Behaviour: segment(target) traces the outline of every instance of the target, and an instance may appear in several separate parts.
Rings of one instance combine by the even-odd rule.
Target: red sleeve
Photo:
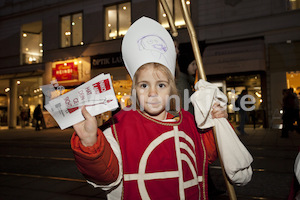
[[[213,129],[209,129],[201,132],[204,145],[206,149],[206,152],[209,163],[209,164],[216,160],[218,156],[215,142],[214,138]]]
[[[103,134],[103,133],[99,128],[97,131],[97,141],[94,145],[90,147],[86,147],[82,145],[78,136],[75,131],[71,139],[71,147],[73,151],[75,159],[76,164],[79,171],[84,175],[86,179],[101,185],[107,185],[117,180],[119,172],[118,160],[112,150],[110,145]]]

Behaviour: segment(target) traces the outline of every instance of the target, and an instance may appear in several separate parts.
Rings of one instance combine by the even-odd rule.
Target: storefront
[[[44,100],[43,105],[47,104],[49,101],[74,89],[80,85],[90,80],[90,66],[89,57],[81,57],[79,58],[71,59],[62,61],[52,62],[46,63],[46,71],[43,76],[43,88]],[[43,116],[46,129],[47,128],[53,127],[57,126],[57,124],[51,115],[44,109]]]
[[[229,121],[234,124],[239,123],[239,115],[235,108],[235,101],[242,90],[247,90],[249,95],[253,96],[252,100],[254,105],[253,110],[248,112],[249,123],[255,127],[260,126],[267,127],[267,108],[266,104],[267,100],[266,73],[264,40],[260,39],[254,39],[252,40],[248,40],[209,45],[205,48],[203,55],[203,61],[206,74],[209,81],[217,85],[228,97],[228,105],[227,109],[229,116]]]
[[[229,121],[234,123],[235,122],[239,123],[239,117],[238,113],[235,109],[235,102],[239,95],[243,90],[247,90],[252,99],[246,99],[252,102],[250,106],[254,105],[252,110],[248,112],[248,124],[252,124],[254,128],[260,126],[267,127],[267,118],[266,114],[267,110],[265,99],[263,98],[265,91],[263,91],[267,88],[263,86],[266,79],[264,72],[251,72],[251,73],[231,75],[226,77],[226,93],[229,101],[228,106]]]
[[[294,92],[298,97],[299,99],[300,97],[300,71],[289,71],[291,72],[286,72],[287,86],[287,88],[292,88]]]
[[[300,56],[300,41],[295,41],[287,40],[286,42],[276,43],[268,45],[270,75],[269,73],[270,84],[272,85],[269,92],[270,96],[269,111],[270,109],[269,118],[272,127],[276,127],[277,125],[282,123],[281,117],[282,113],[283,97],[283,90],[292,88],[295,95],[298,95],[299,100],[300,84],[300,64],[299,60]]]
[[[8,126],[9,116],[16,115],[16,125],[23,127],[32,126],[33,112],[36,106],[43,103],[43,96],[42,91],[39,86],[42,85],[42,76],[32,76],[34,77],[26,76],[28,77],[12,78],[8,79],[0,80],[1,89],[0,96],[0,122],[1,126]],[[15,104],[16,110],[13,114],[9,104]]]
[[[130,99],[132,82],[130,77],[124,65],[120,52],[115,53],[96,55],[91,57],[91,76],[94,77],[102,73],[108,74],[108,72],[111,76],[115,93],[121,108],[123,108],[130,104]],[[109,111],[100,115],[99,116],[100,119],[98,120],[100,124],[107,120],[108,119],[112,116],[112,112]]]
[[[43,84],[47,88],[47,92],[44,88],[42,92],[44,95],[44,100],[43,104],[47,104],[49,100],[53,99],[58,96],[70,91],[74,89],[80,85],[88,81],[92,78],[102,73],[110,73],[113,83],[115,93],[120,105],[122,108],[128,105],[130,101],[129,100],[131,89],[131,80],[124,66],[120,53],[112,53],[114,54],[97,55],[90,57],[82,57],[68,60],[53,62],[46,63],[46,68],[45,72],[43,76]],[[57,124],[53,118],[48,112],[44,110],[43,112],[45,127],[48,128],[57,126]],[[100,125],[111,117],[113,112],[110,111],[97,116],[98,125]]]
[[[8,109],[8,98],[6,94],[0,94],[0,126],[4,126],[7,125],[7,121]]]

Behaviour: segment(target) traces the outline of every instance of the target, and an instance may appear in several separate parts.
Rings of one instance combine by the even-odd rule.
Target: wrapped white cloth
[[[196,121],[198,128],[202,129],[209,128],[215,126],[217,140],[219,149],[224,165],[225,171],[227,175],[233,183],[239,186],[245,185],[250,181],[252,176],[252,172],[251,163],[253,162],[253,158],[246,148],[239,139],[231,126],[228,121],[224,118],[219,118],[213,119],[211,115],[212,106],[213,106],[215,102],[219,102],[221,107],[225,109],[227,104],[227,99],[226,95],[221,92],[218,87],[202,79],[196,83],[195,87],[196,91],[191,97],[191,101],[194,107]]]

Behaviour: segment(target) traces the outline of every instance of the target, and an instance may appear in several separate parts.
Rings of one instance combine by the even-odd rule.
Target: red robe
[[[212,130],[207,130],[200,133],[197,129],[192,115],[183,110],[179,114],[179,119],[175,122],[164,122],[156,120],[145,115],[138,111],[122,111],[115,115],[111,123],[111,127],[114,135],[120,146],[122,156],[123,168],[123,195],[124,199],[183,199],[207,199],[207,173],[208,163],[212,162],[216,157],[216,152],[213,137]],[[89,169],[91,163],[85,162],[82,158],[82,152],[74,147],[77,146],[73,142],[77,136],[75,134],[72,139],[72,146],[77,164],[80,171],[90,180],[102,183],[105,176],[93,175]],[[111,175],[113,170],[107,168],[104,173]],[[104,152],[113,152],[108,146]],[[116,159],[114,155],[111,161],[115,163]],[[107,154],[111,157],[112,153],[102,153],[103,155]],[[104,165],[111,166],[111,162]],[[103,166],[96,166],[102,170]],[[117,176],[111,181],[116,180]],[[114,167],[118,168],[118,164]],[[95,165],[92,169],[96,169]]]

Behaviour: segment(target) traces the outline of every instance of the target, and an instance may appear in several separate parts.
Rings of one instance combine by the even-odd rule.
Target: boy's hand
[[[226,109],[222,108],[220,105],[220,103],[216,102],[215,102],[213,106],[212,113],[211,111],[212,118],[227,118],[228,116]]]
[[[97,139],[97,122],[96,117],[91,116],[89,112],[87,111],[85,106],[83,106],[81,110],[85,120],[74,125],[72,126],[79,137],[81,141],[81,143],[85,146],[92,146],[96,143]]]

